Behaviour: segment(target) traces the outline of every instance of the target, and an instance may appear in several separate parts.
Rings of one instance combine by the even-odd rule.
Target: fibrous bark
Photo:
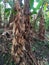
[[[21,8],[18,0],[17,0],[16,5],[17,13],[16,17],[14,21],[13,28],[13,33],[14,37],[12,43],[12,50],[11,54],[13,55],[13,58],[16,63],[16,65],[32,65],[34,63],[36,65],[37,65],[37,63],[35,57],[32,53],[31,46],[33,34],[32,31],[33,33],[32,28],[32,27],[30,23],[30,17],[29,13],[30,15],[29,8],[29,0],[25,0],[24,9]]]
[[[42,14],[40,18],[39,30],[39,38],[40,40],[44,40],[45,38],[45,27],[44,20],[44,16]]]

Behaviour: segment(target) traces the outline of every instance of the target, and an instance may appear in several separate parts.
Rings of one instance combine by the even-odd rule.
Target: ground
[[[49,40],[42,41],[35,39],[33,40],[35,41],[34,44],[32,46],[32,50],[34,53],[38,61],[38,64],[41,65],[49,65]],[[15,65],[14,60],[13,62],[10,52],[12,51],[8,51],[12,49],[11,48],[12,43],[10,38],[9,40],[6,36],[2,36],[0,32],[0,65]],[[49,33],[46,33],[46,34],[48,37]],[[2,29],[2,31],[3,31],[3,30]]]

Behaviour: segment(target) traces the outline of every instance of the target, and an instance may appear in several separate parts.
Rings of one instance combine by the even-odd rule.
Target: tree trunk
[[[34,55],[32,53],[31,46],[33,34],[32,31],[33,33],[32,28],[30,22],[30,17],[29,13],[30,15],[29,8],[29,0],[25,0],[24,9],[21,8],[18,0],[17,0],[16,5],[17,13],[16,17],[14,21],[13,28],[13,33],[14,37],[12,43],[12,50],[11,54],[13,55],[13,58],[16,63],[16,65],[32,65],[34,63],[36,65],[37,65],[37,62]]]
[[[44,40],[45,38],[45,27],[44,20],[44,16],[42,14],[40,18],[39,30],[39,38],[40,40]]]

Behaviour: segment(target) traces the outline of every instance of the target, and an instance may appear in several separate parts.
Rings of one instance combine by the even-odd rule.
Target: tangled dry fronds
[[[33,32],[32,27],[30,23],[30,17],[29,4],[29,0],[25,0],[24,8],[22,9],[20,6],[19,1],[16,2],[16,8],[17,12],[16,17],[14,21],[13,28],[13,33],[14,37],[12,42],[13,42],[12,46],[12,50],[11,54],[13,55],[13,59],[15,60],[16,64],[21,65],[32,65],[34,63],[36,65],[37,65],[37,62],[35,57],[32,52],[31,48],[32,38],[34,34],[31,32]]]

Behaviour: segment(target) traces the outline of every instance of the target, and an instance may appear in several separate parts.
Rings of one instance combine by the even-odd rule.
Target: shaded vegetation
[[[6,0],[8,1],[4,0],[5,1],[0,0],[0,65],[49,65],[49,0],[45,1],[47,0],[35,0],[37,1],[33,0],[23,0],[25,1],[21,0]],[[37,6],[35,8],[35,4],[36,2]]]

